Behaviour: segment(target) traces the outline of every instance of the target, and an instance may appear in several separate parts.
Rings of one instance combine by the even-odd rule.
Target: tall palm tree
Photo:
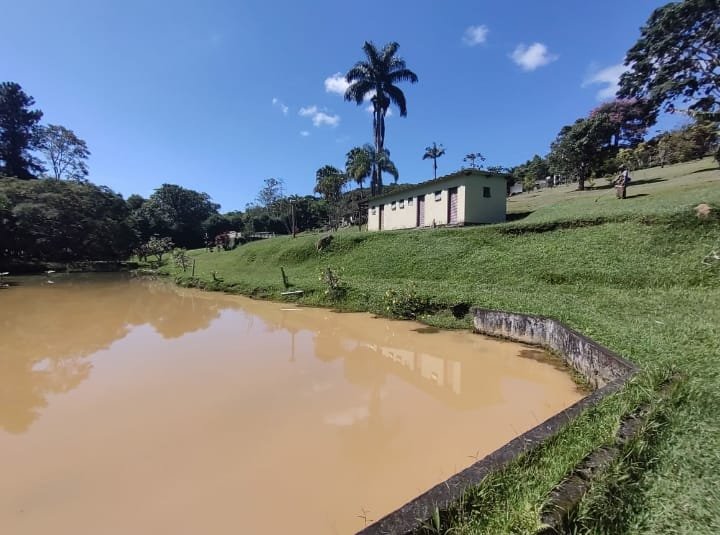
[[[346,81],[350,84],[345,93],[344,98],[348,101],[353,101],[360,105],[369,97],[373,107],[373,119],[374,147],[376,154],[383,155],[385,134],[385,119],[387,111],[391,103],[395,104],[399,109],[401,118],[407,116],[407,112],[405,96],[396,83],[408,81],[415,84],[418,80],[417,75],[406,67],[405,61],[396,55],[399,45],[396,41],[388,43],[379,51],[372,42],[365,41],[363,48],[366,59],[357,62],[346,74]],[[371,181],[371,190],[373,195],[379,193],[382,188],[381,170],[374,166]]]
[[[437,178],[437,159],[445,154],[445,150],[442,145],[442,144],[438,146],[434,141],[432,146],[426,147],[425,152],[422,159],[424,160],[429,159],[433,159],[434,178]]]

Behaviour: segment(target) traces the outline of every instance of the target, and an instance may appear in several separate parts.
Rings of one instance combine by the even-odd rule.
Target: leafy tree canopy
[[[690,110],[717,110],[720,106],[720,0],[685,0],[681,2],[673,2],[655,10],[641,30],[641,37],[626,54],[625,63],[631,69],[621,76],[618,95],[625,98],[646,99],[655,110],[662,108],[666,111],[673,111],[677,100],[691,103]]]
[[[88,169],[86,161],[90,155],[86,142],[78,137],[73,131],[59,125],[49,125],[38,129],[38,148],[45,158],[54,179],[62,179],[84,180],[88,174]]]
[[[153,235],[171,237],[174,243],[181,247],[192,248],[199,247],[204,244],[204,232],[203,223],[213,214],[217,213],[219,205],[212,202],[210,197],[207,193],[199,192],[171,184],[162,184],[133,215],[135,226],[140,237],[146,239]]]
[[[579,119],[571,125],[564,126],[551,146],[551,151],[548,157],[552,170],[556,173],[569,177],[575,177],[578,181],[578,189],[583,190],[585,180],[608,158],[608,154],[611,149],[608,142],[616,128],[606,114],[599,114],[594,116]]]
[[[35,178],[36,174],[43,172],[43,166],[29,153],[36,145],[37,125],[43,115],[41,111],[31,107],[35,104],[34,99],[26,94],[18,83],[11,82],[2,82],[0,86],[0,175],[25,179]]]
[[[104,186],[70,181],[5,179],[0,182],[0,261],[62,261],[123,259],[128,257],[133,246],[134,236],[128,223],[128,208],[121,196]]]

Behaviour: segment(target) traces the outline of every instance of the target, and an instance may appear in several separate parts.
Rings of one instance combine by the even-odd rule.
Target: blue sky
[[[516,165],[536,153],[545,154],[560,128],[583,115],[611,94],[626,51],[639,38],[639,28],[655,8],[665,3],[651,0],[582,2],[576,0],[499,2],[419,0],[403,2],[382,2],[379,19],[363,4],[333,1],[146,1],[0,0],[4,21],[0,80],[19,82],[45,114],[43,122],[64,125],[86,140],[91,150],[90,179],[123,193],[148,195],[164,181],[208,192],[225,210],[241,209],[254,199],[265,177],[283,178],[287,193],[311,194],[316,169],[326,164],[343,167],[347,150],[371,140],[371,114],[338,95],[343,83],[332,76],[347,71],[361,56],[365,39],[380,45],[392,40],[400,42],[400,54],[419,77],[419,84],[402,86],[408,100],[408,116],[401,119],[396,111],[387,121],[386,143],[399,170],[401,182],[415,182],[432,177],[432,163],[421,159],[425,147],[436,141],[445,145],[448,153],[438,161],[440,175],[461,168],[463,155],[480,150],[489,164]]]

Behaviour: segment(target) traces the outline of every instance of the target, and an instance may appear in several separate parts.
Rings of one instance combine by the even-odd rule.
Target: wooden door
[[[448,224],[457,224],[458,220],[457,216],[458,200],[458,188],[454,187],[449,189],[448,204]]]
[[[379,227],[378,225],[379,231],[383,229],[384,210],[384,206],[382,203],[379,207]]]
[[[417,227],[423,227],[425,224],[425,197],[426,196],[422,195],[417,197]]]

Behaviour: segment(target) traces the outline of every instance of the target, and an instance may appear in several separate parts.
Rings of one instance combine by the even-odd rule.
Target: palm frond
[[[404,68],[403,69],[395,70],[389,73],[389,78],[392,84],[393,83],[408,81],[412,83],[417,83],[418,79],[417,75],[412,71],[408,69]]]
[[[398,108],[400,112],[400,116],[403,117],[407,116],[406,101],[404,94],[398,87],[391,84],[385,85],[385,90],[391,102],[395,104]]]
[[[388,71],[391,72],[397,70],[405,69],[407,68],[404,59],[403,59],[399,57],[393,57],[390,62],[388,66]]]
[[[399,178],[399,174],[397,169],[394,163],[389,160],[385,160],[383,165],[380,168],[381,171],[390,174],[393,178],[396,183]]]
[[[378,50],[377,49],[372,41],[366,41],[362,47],[368,59],[368,63],[374,67],[376,67],[381,61]]]
[[[389,67],[400,45],[396,42],[390,42],[385,45],[382,50],[381,55],[381,61],[385,66]]]
[[[346,81],[349,83],[360,80],[369,80],[373,78],[373,74],[371,65],[363,61],[359,61],[349,70],[345,76]]]
[[[364,101],[365,97],[374,89],[374,85],[370,82],[363,80],[352,83],[348,88],[343,96],[346,101],[354,101],[357,105],[361,105]]]

